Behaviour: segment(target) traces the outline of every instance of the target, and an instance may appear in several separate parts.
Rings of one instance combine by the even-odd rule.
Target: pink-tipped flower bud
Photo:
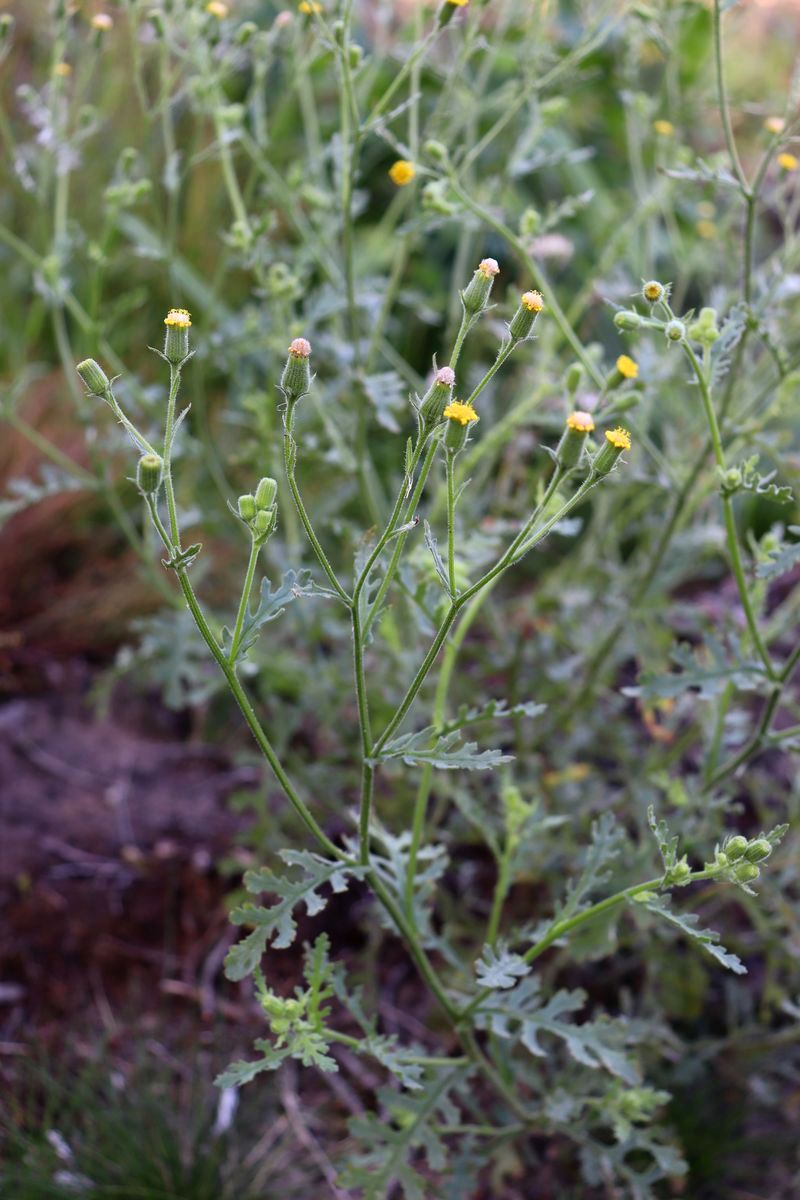
[[[423,429],[428,432],[444,420],[444,411],[452,398],[452,392],[455,382],[455,372],[448,366],[438,369],[428,390],[423,397],[420,404],[419,413]]]
[[[311,380],[309,359],[311,352],[311,345],[307,339],[301,337],[293,339],[288,350],[288,356],[281,379],[281,388],[290,404],[295,402],[309,391]]]

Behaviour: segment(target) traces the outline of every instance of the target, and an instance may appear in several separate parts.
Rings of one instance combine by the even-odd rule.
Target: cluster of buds
[[[293,339],[288,349],[288,358],[281,377],[280,387],[289,405],[293,404],[309,391],[311,382],[310,363],[311,346],[308,340],[302,337]]]
[[[689,337],[703,345],[710,347],[718,340],[720,333],[717,324],[717,311],[710,307],[703,307],[696,320],[689,326],[688,333]]]
[[[276,499],[277,495],[277,482],[270,477],[264,477],[260,481],[255,492],[238,497],[238,512],[241,519],[249,526],[253,538],[262,543],[268,538],[275,528],[277,517]]]
[[[441,423],[445,416],[445,411],[452,399],[452,394],[455,381],[455,372],[447,365],[439,369],[434,376],[432,383],[420,402],[419,409],[419,415],[422,426],[424,432],[428,432]]]
[[[485,309],[488,303],[494,279],[499,274],[500,268],[495,258],[485,258],[479,264],[470,282],[461,294],[462,301],[465,312],[472,316],[476,316]]]
[[[715,856],[715,866],[727,869],[726,873],[732,881],[746,884],[754,881],[760,876],[760,869],[757,864],[768,858],[772,852],[773,847],[770,841],[764,836],[752,839],[748,839],[741,835],[734,835],[725,841],[721,849],[717,849]]]

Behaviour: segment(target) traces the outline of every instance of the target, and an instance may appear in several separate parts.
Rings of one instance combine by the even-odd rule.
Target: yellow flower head
[[[718,228],[714,221],[707,219],[702,219],[696,222],[696,231],[700,237],[707,240],[711,240],[717,236]]]
[[[534,290],[525,292],[521,298],[522,305],[529,311],[537,313],[541,312],[544,306],[543,298],[539,292]]]
[[[298,7],[300,12],[306,14],[311,14],[318,13],[323,11],[323,7],[319,0],[301,0]]]
[[[96,30],[103,32],[110,32],[113,28],[113,19],[108,13],[101,12],[94,15],[91,20],[91,26]]]
[[[469,0],[447,0],[447,2],[454,7],[463,7],[468,6]]]
[[[72,73],[72,66],[67,62],[62,61],[56,64],[53,69],[55,75],[61,78],[68,78]]]
[[[453,401],[444,409],[443,416],[464,426],[478,421],[479,417],[472,405],[463,403],[458,401]]]
[[[497,261],[493,258],[485,258],[479,264],[478,269],[486,278],[490,279],[497,275],[500,269]]]
[[[629,432],[621,427],[616,427],[615,429],[606,431],[605,434],[606,439],[610,445],[619,450],[629,450],[631,447],[631,438]]]
[[[777,161],[780,167],[786,171],[796,171],[800,165],[800,161],[794,154],[787,152],[777,155]]]
[[[785,128],[785,120],[778,116],[769,116],[764,121],[763,126],[766,131],[776,136],[781,134]]]
[[[171,308],[164,320],[164,325],[181,328],[188,328],[192,325],[190,312],[185,309]]]
[[[664,296],[665,290],[664,286],[657,280],[649,280],[643,286],[642,291],[645,299],[652,303],[656,302]]]
[[[619,373],[626,379],[634,379],[638,377],[639,369],[637,363],[627,355],[621,355],[616,362],[616,367]]]
[[[416,175],[416,169],[415,164],[407,160],[396,160],[388,172],[391,180],[398,187],[406,186],[412,182]]]
[[[663,119],[658,119],[653,122],[653,130],[660,136],[665,137],[672,137],[675,132],[675,127],[670,121]]]
[[[229,6],[220,0],[210,0],[206,5],[206,11],[211,15],[216,17],[221,20],[225,18],[229,15]]]
[[[572,430],[581,433],[589,433],[594,430],[595,424],[591,415],[585,411],[577,410],[569,415],[566,420],[567,427]]]

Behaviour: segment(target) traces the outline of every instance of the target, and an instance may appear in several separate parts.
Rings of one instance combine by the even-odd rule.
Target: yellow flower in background
[[[210,0],[206,5],[206,12],[216,17],[221,20],[225,18],[229,15],[229,10],[228,5],[219,0]]]
[[[675,132],[675,127],[671,122],[665,119],[658,119],[653,122],[653,128],[656,133],[663,137],[672,137]]]
[[[639,369],[637,363],[627,355],[620,355],[616,361],[616,368],[623,377],[627,379],[634,379],[638,377]]]
[[[468,6],[469,0],[447,0],[447,3],[455,7],[463,7]]]
[[[707,219],[701,219],[696,222],[696,231],[701,238],[708,240],[712,240],[717,236],[718,228],[714,221]]]
[[[479,420],[478,414],[472,406],[458,401],[453,401],[444,409],[443,416],[462,425],[467,425],[475,422]]]
[[[630,433],[622,427],[616,427],[615,429],[606,431],[605,436],[608,443],[616,449],[621,450],[629,450],[631,447],[631,440]]]
[[[319,0],[301,0],[301,1],[298,7],[300,12],[306,14],[312,14],[322,12],[323,8],[322,4],[317,1]]]
[[[794,154],[787,152],[777,155],[777,163],[782,169],[788,172],[797,170],[800,165],[800,161]]]
[[[397,160],[391,167],[388,172],[391,179],[394,184],[399,187],[405,186],[411,183],[416,175],[416,168],[414,164],[407,160]]]
[[[70,64],[66,62],[59,62],[53,67],[54,74],[60,78],[68,78],[72,73],[72,68]]]

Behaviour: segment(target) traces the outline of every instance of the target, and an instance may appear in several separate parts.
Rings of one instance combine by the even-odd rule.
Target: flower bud
[[[521,217],[519,226],[521,235],[525,238],[531,238],[535,236],[541,224],[541,216],[538,210],[529,206],[524,211]]]
[[[77,365],[76,369],[91,395],[104,396],[110,388],[110,381],[98,363],[93,359],[86,359]]]
[[[610,472],[623,452],[629,450],[631,446],[630,433],[621,427],[605,431],[605,441],[596,455],[592,464],[593,472],[599,476],[605,476]]]
[[[767,858],[772,853],[772,847],[769,841],[764,838],[759,838],[749,844],[744,853],[745,859],[750,863],[755,863]]]
[[[465,311],[469,314],[478,314],[485,308],[488,302],[494,278],[499,272],[498,262],[492,258],[485,258],[479,265],[466,289],[461,294]]]
[[[293,340],[289,348],[287,361],[281,379],[280,386],[290,404],[309,392],[311,380],[309,359],[311,351],[310,343],[304,338],[300,337]]]
[[[438,17],[440,28],[448,24],[457,9],[468,6],[469,0],[444,0],[439,10]]]
[[[148,453],[140,457],[137,467],[137,486],[143,494],[148,495],[156,493],[160,486],[162,478],[163,460],[158,454]]]
[[[469,426],[479,420],[477,413],[471,405],[453,401],[444,410],[443,416],[448,419],[444,442],[448,452],[453,455],[459,453],[464,447],[468,438]]]
[[[633,359],[626,355],[621,355],[616,359],[615,368],[609,374],[606,381],[606,389],[609,391],[614,390],[627,380],[632,380],[638,377],[639,370],[638,365]]]
[[[760,876],[760,869],[755,864],[745,861],[737,864],[734,868],[734,876],[737,881],[744,883],[752,882]]]
[[[257,509],[261,510],[270,508],[274,505],[277,494],[277,483],[272,477],[264,477],[260,481],[256,490],[254,499]]]
[[[573,363],[567,370],[564,375],[564,385],[569,395],[574,396],[581,386],[584,376],[584,369],[581,363]]]
[[[620,310],[613,316],[614,323],[617,328],[623,330],[634,330],[640,328],[644,323],[644,319],[638,313],[628,310]]]
[[[748,846],[748,840],[740,835],[736,835],[728,840],[725,844],[725,852],[730,863],[741,859]]]
[[[568,416],[563,434],[556,450],[556,455],[559,466],[564,470],[569,470],[577,465],[583,453],[588,434],[594,430],[595,424],[590,414],[582,411],[575,411]]]
[[[677,319],[673,319],[667,323],[664,329],[665,334],[668,340],[676,343],[684,340],[686,335],[686,328],[683,322]]]
[[[264,540],[274,529],[277,517],[277,512],[274,507],[269,509],[262,509],[258,510],[252,523],[256,536]]]
[[[664,299],[666,292],[665,286],[656,280],[651,280],[644,283],[642,289],[642,296],[649,304],[654,304]]]
[[[433,139],[428,139],[423,146],[423,153],[434,162],[442,164],[448,162],[448,152],[446,146],[440,141]]]
[[[398,187],[402,187],[406,186],[412,182],[416,176],[416,167],[412,161],[400,159],[393,163],[388,172],[391,181]]]
[[[533,327],[535,320],[544,307],[544,300],[538,291],[526,291],[522,296],[519,306],[509,326],[509,334],[516,340],[522,340],[528,337]]]
[[[424,429],[428,430],[436,426],[443,420],[445,411],[452,397],[452,391],[455,381],[455,375],[451,367],[442,367],[436,373],[432,383],[422,399],[419,410],[419,414]]]
[[[691,338],[709,347],[720,337],[720,332],[717,326],[717,313],[715,309],[708,307],[703,307],[700,312],[697,319],[689,326],[688,333]]]
[[[669,874],[670,881],[674,883],[683,883],[691,874],[691,869],[689,865],[684,859],[675,863]]]
[[[255,497],[251,494],[246,494],[239,497],[237,504],[239,515],[245,522],[251,522],[256,516],[257,509]]]
[[[192,324],[190,313],[185,309],[172,308],[163,321],[166,327],[164,356],[172,365],[180,365],[187,357],[189,353],[189,335],[188,331]]]

